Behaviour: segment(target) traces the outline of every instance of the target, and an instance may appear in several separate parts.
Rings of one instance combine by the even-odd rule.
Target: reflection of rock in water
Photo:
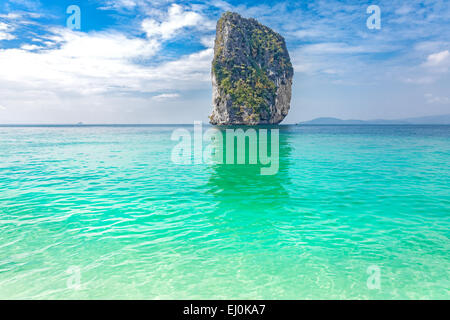
[[[269,165],[261,165],[258,158],[258,164],[248,164],[248,140],[246,144],[247,153],[246,158],[246,164],[211,164],[211,175],[207,184],[208,192],[213,195],[216,202],[217,212],[223,214],[231,211],[236,212],[253,212],[262,213],[266,211],[282,210],[283,205],[288,201],[289,194],[285,187],[289,182],[289,169],[290,161],[289,157],[291,149],[289,139],[289,134],[288,129],[282,126],[273,128],[279,128],[279,169],[277,174],[273,175],[261,175],[261,168],[271,166]],[[222,129],[224,139],[223,148],[224,160],[226,151],[225,146],[225,129]],[[270,136],[268,135],[268,141],[270,141]],[[235,154],[237,152],[235,144]]]

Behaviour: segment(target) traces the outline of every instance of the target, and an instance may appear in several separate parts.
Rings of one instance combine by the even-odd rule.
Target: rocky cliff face
[[[213,101],[213,110],[209,120],[211,124],[222,125],[239,124],[243,125],[274,124],[280,123],[288,113],[290,105],[293,70],[285,42],[283,37],[269,28],[261,24],[254,19],[244,19],[238,13],[225,12],[217,23],[214,57],[212,65]]]

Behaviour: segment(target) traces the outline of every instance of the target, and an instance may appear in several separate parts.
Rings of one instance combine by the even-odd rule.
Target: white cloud
[[[211,5],[212,5],[225,11],[232,11],[236,9],[233,6],[226,2],[221,0],[213,0],[212,2],[211,0]]]
[[[301,29],[290,33],[293,36],[299,38],[315,38],[320,37],[325,35],[325,34],[322,30],[314,29]]]
[[[12,30],[13,32],[15,28],[11,25],[4,22],[0,22],[0,41],[3,40],[12,40],[16,38],[15,36],[11,34]]]
[[[408,66],[398,67],[395,68],[402,73],[399,77],[402,82],[418,85],[428,85],[440,81],[445,81],[445,77],[450,67],[450,54],[448,50],[443,50],[444,47],[448,47],[449,42],[443,41],[425,41],[417,43],[414,47],[415,50],[409,52],[408,56],[401,58],[407,61],[418,61]],[[425,62],[422,57],[426,55]]]
[[[165,94],[160,94],[152,97],[152,99],[153,99],[157,101],[163,101],[171,99],[174,99],[180,97],[180,95],[176,93],[163,93]]]
[[[154,119],[152,108],[158,108],[158,120],[168,122],[172,121],[181,122],[193,115],[173,108],[177,101],[175,92],[206,90],[211,85],[210,72],[213,49],[209,48],[157,65],[149,65],[148,61],[142,61],[155,54],[149,39],[129,38],[117,33],[77,33],[61,29],[54,39],[59,42],[47,48],[30,51],[22,49],[0,49],[0,96],[3,103],[14,108],[5,109],[4,119],[16,123],[34,122],[59,123],[83,121],[87,122],[116,123],[122,121],[134,123]],[[108,48],[84,46],[85,52],[76,45],[91,44],[97,41],[104,43]],[[150,99],[147,95],[157,93]]]
[[[153,69],[154,73],[159,75],[158,79],[165,79],[180,80],[188,82],[194,80],[206,82],[210,82],[210,73],[211,63],[213,56],[213,48],[209,48],[204,50],[185,56],[177,60],[168,62]],[[198,83],[196,87],[200,88],[204,87],[204,83]]]
[[[116,1],[115,7],[124,7],[129,9],[132,8],[136,7],[137,4],[136,1],[130,0],[118,0],[120,1]]]
[[[143,62],[147,61],[159,51],[160,43],[154,39],[130,38],[118,33],[86,33],[74,32],[67,29],[53,29],[53,35],[47,37],[52,40],[52,46],[43,48],[32,45],[24,45],[19,49],[8,49],[0,50],[0,87],[6,83],[14,83],[17,88],[15,91],[38,90],[50,91],[58,93],[68,92],[85,95],[89,94],[138,92],[145,93],[187,88],[203,88],[205,81],[209,81],[210,65],[214,49],[209,48],[156,66],[151,66]]]
[[[303,46],[303,51],[308,53],[321,54],[351,54],[381,52],[385,50],[385,48],[378,47],[372,46],[363,46],[365,45],[352,46],[345,43],[337,42],[331,43],[319,43]]]
[[[428,93],[424,95],[427,104],[450,104],[450,98],[446,97],[444,97],[436,96],[430,93]]]
[[[8,29],[8,25],[6,23],[0,22],[0,31],[4,31]]]
[[[175,36],[178,31],[187,27],[195,27],[198,29],[213,29],[214,25],[213,23],[198,13],[193,11],[185,11],[183,7],[177,4],[173,4],[169,7],[166,21],[160,22],[153,19],[145,19],[142,23],[142,27],[148,37],[160,37],[163,39],[169,39]]]
[[[17,19],[21,17],[22,17],[22,15],[18,13],[10,13],[6,14],[0,14],[0,18],[8,19],[12,20]]]
[[[426,62],[423,64],[426,66],[434,67],[447,65],[450,60],[450,54],[448,50],[447,50],[436,53],[428,55]]]
[[[213,53],[212,44],[214,39],[206,36],[200,40],[207,49],[183,56],[175,60],[156,65],[152,65],[152,58],[160,51],[162,42],[176,35],[183,27],[192,26],[198,28],[206,28],[211,22],[195,11],[187,11],[181,6],[174,4],[169,7],[165,19],[160,23],[152,20],[157,27],[155,31],[146,30],[148,38],[130,37],[118,32],[82,32],[72,31],[66,28],[50,28],[48,34],[38,37],[39,45],[24,43],[20,48],[0,49],[0,88],[3,88],[3,95],[19,101],[16,92],[20,90],[25,98],[27,92],[33,97],[51,94],[57,101],[68,95],[89,96],[109,94],[116,95],[133,95],[137,93],[149,93],[179,90],[204,89],[206,83],[210,82],[210,66]],[[175,94],[165,93],[154,97],[156,101],[176,98]],[[120,1],[117,5],[132,6],[132,2]],[[5,24],[1,24],[0,29],[10,28]],[[152,22],[147,21],[143,25],[149,27]]]
[[[140,6],[145,6],[146,8],[147,4],[145,0],[102,0],[104,1],[99,1],[103,3],[103,5],[98,9],[105,10],[119,10],[123,9],[130,10],[134,9]]]
[[[415,44],[414,47],[415,50],[425,52],[433,52],[440,51],[444,50],[450,46],[450,42],[446,41],[423,41]]]
[[[83,93],[108,91],[111,86],[124,86],[123,79],[130,77],[141,71],[139,67],[133,64],[130,60],[145,57],[151,57],[158,49],[158,43],[143,39],[130,39],[121,34],[96,33],[88,34],[73,32],[67,29],[54,30],[59,43],[60,47],[52,49],[29,51],[29,47],[21,49],[6,49],[0,51],[0,80],[17,82],[19,86],[31,88],[41,88],[79,92]],[[137,85],[131,83],[130,88]]]
[[[366,54],[374,54],[389,50],[388,46],[372,46],[369,44],[352,45],[341,42],[322,42],[313,44],[301,45],[298,49],[290,50],[290,55],[293,66],[296,73],[305,73],[311,75],[319,74],[323,76],[327,76],[332,79],[338,76],[342,77],[357,76],[372,70],[368,64],[371,62],[366,59]]]
[[[2,105],[0,105],[0,111],[3,110],[7,110],[5,109],[7,108]]]
[[[207,37],[202,37],[200,41],[206,48],[212,48],[214,47],[215,37],[216,36],[211,36]]]
[[[43,49],[43,47],[35,45],[33,45],[25,44],[21,46],[21,49],[30,51],[35,50]]]
[[[160,44],[157,40],[153,39],[130,38],[120,33],[89,33],[73,32],[66,28],[62,29],[52,29],[55,35],[49,39],[62,43],[61,49],[56,52],[58,56],[69,57],[76,59],[80,58],[93,59],[127,59],[143,57],[148,59],[155,54],[160,48]]]
[[[15,36],[5,32],[0,32],[0,41],[3,40],[12,40],[16,38]]]
[[[395,10],[395,13],[398,15],[406,15],[413,11],[413,8],[409,7],[411,6],[404,5],[399,8]]]
[[[407,77],[401,80],[406,83],[419,84],[430,84],[436,81],[435,77],[427,76],[422,76],[418,75],[420,76],[411,77]]]

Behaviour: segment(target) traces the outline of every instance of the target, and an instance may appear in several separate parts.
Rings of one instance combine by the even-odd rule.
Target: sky
[[[291,109],[283,123],[295,123],[319,117],[337,117],[343,119],[395,119],[450,113],[450,0],[415,1],[380,0],[373,1],[223,1],[114,0],[0,0],[0,124],[79,123],[180,123],[207,122],[212,109],[211,65],[216,22],[223,12],[232,11],[254,18],[281,34],[285,39],[294,69]],[[380,29],[368,29],[367,22],[372,13],[366,10],[371,4],[380,7]],[[80,8],[80,30],[74,30],[66,25],[73,12],[66,9],[73,4]]]

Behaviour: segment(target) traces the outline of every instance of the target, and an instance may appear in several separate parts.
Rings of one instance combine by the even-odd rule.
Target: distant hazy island
[[[285,42],[283,37],[254,19],[246,19],[236,13],[225,12],[217,23],[214,56],[212,64],[213,106],[210,123],[216,125],[240,124],[241,125],[278,124],[285,118],[288,113],[290,106],[293,69]]]
[[[297,123],[300,125],[348,125],[355,124],[353,125],[364,124],[419,124],[442,125],[450,125],[450,114],[441,115],[410,118],[391,120],[380,119],[368,120],[343,120],[338,118],[328,117],[324,117],[318,118],[308,121]]]

